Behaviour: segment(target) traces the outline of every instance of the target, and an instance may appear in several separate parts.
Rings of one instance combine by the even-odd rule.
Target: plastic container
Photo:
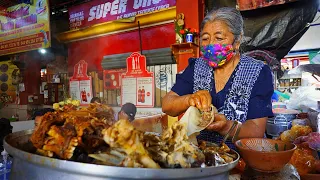
[[[4,167],[2,167],[3,165],[4,164],[0,163],[0,180],[9,180],[11,169],[4,169]]]
[[[273,102],[272,104],[272,108],[275,109],[276,108],[280,108],[287,109],[287,107],[285,103],[281,102]]]
[[[277,108],[278,109],[273,109],[274,114],[274,118],[269,118],[266,125],[266,130],[268,135],[275,137],[279,136],[281,132],[291,129],[293,120],[296,119],[297,114],[299,114],[299,112],[294,110],[285,109]]]
[[[10,157],[6,151],[4,151],[1,153],[0,162],[0,180],[9,180],[11,169],[12,162],[12,158]]]

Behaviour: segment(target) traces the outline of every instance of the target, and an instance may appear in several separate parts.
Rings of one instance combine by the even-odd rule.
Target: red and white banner
[[[121,103],[122,105],[129,102],[134,104],[138,107],[154,107],[154,72],[148,72],[146,66],[146,57],[137,52],[130,54],[126,61],[127,63],[127,72],[121,76]]]
[[[69,84],[70,86],[70,96],[71,98],[76,100],[80,100],[81,105],[88,105],[93,97],[92,88],[92,77],[87,75],[87,70],[88,64],[84,60],[80,60],[74,67],[74,73],[72,77],[71,76]]]
[[[176,0],[92,0],[92,1],[76,6],[69,8],[69,15],[70,29],[82,28],[110,21],[118,20],[137,16],[138,15],[150,13],[172,7],[176,5]]]

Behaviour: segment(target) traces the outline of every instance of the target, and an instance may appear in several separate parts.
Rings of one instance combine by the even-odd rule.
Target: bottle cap
[[[1,153],[2,156],[7,156],[9,154],[5,151],[7,150],[3,150]]]

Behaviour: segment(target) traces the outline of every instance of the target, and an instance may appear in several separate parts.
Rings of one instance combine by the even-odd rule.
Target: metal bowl
[[[222,166],[201,168],[175,169],[157,169],[135,168],[115,167],[100,165],[75,162],[46,157],[30,153],[34,148],[29,140],[33,130],[25,130],[27,131],[22,131],[11,134],[5,137],[4,146],[7,152],[14,157],[10,177],[13,180],[44,180],[42,179],[51,180],[62,180],[66,179],[71,180],[116,180],[151,179],[155,180],[160,179],[197,179],[201,180],[222,179],[228,179],[229,171],[235,167],[239,160],[239,153],[233,152],[237,154],[238,158],[231,163]]]

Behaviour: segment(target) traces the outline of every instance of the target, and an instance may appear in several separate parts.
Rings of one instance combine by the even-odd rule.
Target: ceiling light
[[[46,50],[44,49],[39,49],[39,51],[41,54],[45,54],[46,52]]]
[[[52,15],[56,14],[54,13],[56,12],[52,12]]]
[[[61,11],[64,13],[69,12],[67,11],[69,10],[65,9]]]

